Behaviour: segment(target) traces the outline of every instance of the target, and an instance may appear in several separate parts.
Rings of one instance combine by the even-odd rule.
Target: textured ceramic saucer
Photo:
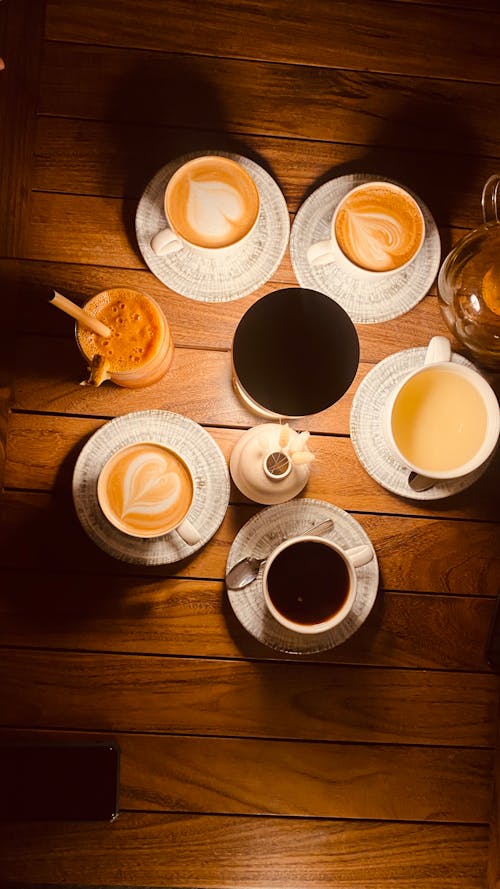
[[[437,481],[433,488],[420,492],[413,491],[408,484],[409,469],[401,465],[387,444],[383,430],[383,413],[385,404],[390,393],[410,372],[424,364],[427,347],[410,349],[394,354],[383,360],[372,369],[361,383],[354,397],[350,417],[350,431],[352,443],[359,460],[365,469],[374,480],[391,492],[413,500],[435,500],[450,496],[467,488],[481,476],[486,468],[487,464],[459,479]],[[468,360],[453,352],[451,361],[476,369]]]
[[[239,155],[221,151],[197,152],[185,155],[164,166],[151,180],[140,199],[136,215],[136,237],[143,257],[149,268],[162,283],[178,293],[194,300],[213,302],[223,302],[238,299],[254,291],[271,278],[281,261],[288,244],[290,225],[286,201],[277,183],[265,170],[253,161]],[[150,246],[151,237],[166,226],[164,211],[164,194],[167,183],[176,169],[188,160],[204,154],[220,155],[237,161],[251,174],[259,190],[261,205],[258,221],[252,234],[240,247],[221,257],[211,258],[184,247],[175,253],[157,257]]]
[[[357,584],[356,596],[351,613],[334,629],[319,634],[307,635],[294,632],[284,627],[273,618],[265,606],[262,587],[263,565],[255,580],[241,591],[228,590],[227,594],[235,615],[246,630],[259,641],[272,649],[289,654],[311,654],[327,650],[339,645],[351,636],[365,621],[373,606],[377,595],[379,574],[376,554],[365,566],[356,568]],[[325,501],[303,498],[268,507],[251,518],[240,530],[231,547],[227,563],[226,572],[239,560],[249,554],[264,556],[271,552],[283,537],[298,535],[326,518],[332,518],[335,524],[331,532],[323,537],[330,539],[345,549],[362,544],[371,544],[369,537],[355,519],[343,510]]]
[[[207,431],[197,423],[181,415],[161,410],[147,410],[128,414],[111,421],[96,432],[84,446],[77,460],[73,476],[73,496],[76,512],[84,530],[95,543],[114,558],[134,564],[151,566],[172,563],[191,555],[202,547],[215,533],[223,520],[229,501],[230,481],[226,461],[219,447]],[[175,531],[154,539],[132,538],[116,529],[105,519],[97,501],[97,481],[101,468],[109,457],[123,446],[146,441],[170,446],[181,454],[193,474],[195,491],[193,503],[187,517],[202,535],[200,540],[194,547],[185,543]]]
[[[346,270],[339,268],[334,262],[318,267],[311,267],[307,259],[307,252],[311,244],[329,238],[331,221],[336,205],[353,187],[368,181],[391,181],[387,177],[364,174],[350,174],[329,181],[313,192],[300,207],[293,224],[290,241],[290,250],[292,265],[299,283],[302,287],[320,290],[337,301],[348,313],[355,323],[373,323],[387,321],[405,313],[417,304],[430,290],[439,268],[441,250],[439,234],[433,216],[420,198],[408,189],[419,205],[424,215],[426,231],[424,243],[417,257],[407,268],[380,282],[356,278]]]

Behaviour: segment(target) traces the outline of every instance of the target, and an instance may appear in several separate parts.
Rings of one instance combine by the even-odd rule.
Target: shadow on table
[[[413,190],[428,206],[440,227],[473,225],[480,222],[480,196],[482,185],[482,173],[473,167],[480,163],[474,156],[478,137],[471,128],[462,109],[430,96],[427,101],[402,101],[391,116],[380,124],[379,130],[374,135],[372,145],[361,151],[353,147],[354,160],[330,168],[309,190],[308,194],[330,179],[351,173],[367,173],[395,179]],[[447,230],[442,248],[443,256],[449,251],[452,243]]]
[[[221,150],[249,156],[269,170],[269,165],[236,134],[229,133],[226,128],[223,99],[214,83],[207,80],[205,66],[198,67],[197,60],[154,54],[140,62],[121,84],[112,100],[107,116],[114,130],[116,142],[116,162],[122,166],[125,182],[125,195],[134,201],[124,202],[124,223],[131,245],[140,258],[135,235],[136,202],[155,173],[171,160],[191,152]]]

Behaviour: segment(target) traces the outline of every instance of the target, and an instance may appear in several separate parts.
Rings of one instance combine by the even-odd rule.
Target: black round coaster
[[[337,402],[352,384],[359,362],[359,342],[356,330],[348,314],[333,299],[318,291],[301,288],[287,288],[267,294],[250,307],[238,324],[233,341],[232,354],[234,374],[241,387],[259,407],[285,417],[300,417],[320,412]]]

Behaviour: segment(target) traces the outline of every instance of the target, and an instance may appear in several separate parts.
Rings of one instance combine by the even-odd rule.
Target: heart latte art
[[[388,271],[398,269],[410,261],[420,248],[424,232],[423,218],[418,207],[410,195],[397,187],[371,184],[354,190],[348,195],[337,211],[335,222],[335,235],[339,246],[348,259],[359,267],[373,271]]]
[[[212,248],[227,247],[240,241],[253,227],[257,219],[259,210],[259,197],[255,183],[243,167],[228,158],[214,156],[197,158],[184,164],[173,176],[167,188],[165,205],[166,213],[172,227],[183,239],[196,246]]]
[[[98,481],[98,498],[104,513],[116,527],[135,536],[151,537],[166,533],[181,523],[190,508],[193,495],[193,487],[189,471],[179,456],[167,448],[154,444],[142,443],[125,448],[112,457],[104,467]]]

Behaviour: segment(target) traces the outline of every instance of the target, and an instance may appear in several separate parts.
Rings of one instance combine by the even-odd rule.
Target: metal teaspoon
[[[225,578],[227,587],[234,590],[242,589],[249,584],[257,577],[260,567],[269,558],[270,552],[267,556],[259,558],[254,556],[249,556],[245,557],[239,561],[230,569]],[[328,519],[296,535],[288,535],[301,537],[312,534],[315,535],[321,535],[326,533],[333,528],[334,522],[332,519]],[[276,546],[288,539],[288,536],[282,538],[277,542]]]

